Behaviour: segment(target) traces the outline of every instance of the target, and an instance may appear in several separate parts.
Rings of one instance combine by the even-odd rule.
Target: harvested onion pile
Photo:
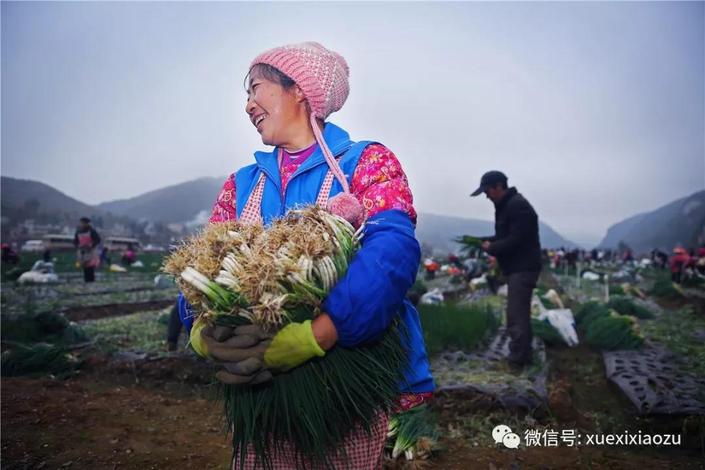
[[[177,282],[189,303],[195,307],[196,315],[218,320],[222,316],[240,317],[271,331],[279,328],[290,321],[301,320],[294,314],[305,307],[309,315],[315,317],[319,312],[321,302],[347,270],[348,265],[359,244],[359,233],[348,222],[313,205],[307,208],[289,211],[286,216],[273,222],[266,230],[258,225],[249,225],[236,222],[209,225],[198,235],[188,240],[168,258],[164,270],[177,278]]]

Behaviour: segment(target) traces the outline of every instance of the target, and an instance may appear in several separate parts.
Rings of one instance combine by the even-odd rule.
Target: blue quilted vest
[[[320,147],[300,165],[291,178],[283,195],[281,189],[281,177],[279,171],[276,148],[271,152],[255,152],[256,162],[237,171],[235,176],[237,217],[239,218],[262,173],[266,176],[261,207],[261,213],[264,224],[268,225],[272,219],[283,216],[286,211],[298,205],[307,205],[315,203],[321,186],[329,168]],[[347,132],[331,123],[326,123],[323,136],[332,153],[338,160],[340,166],[347,179],[349,185],[363,149],[372,142],[366,141],[355,143],[351,141]],[[334,178],[330,194],[330,198],[343,190],[340,183]]]

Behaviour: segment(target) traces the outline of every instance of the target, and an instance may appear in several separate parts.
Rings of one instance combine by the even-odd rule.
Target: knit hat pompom
[[[273,66],[292,79],[299,86],[306,97],[313,113],[317,118],[325,120],[332,113],[341,109],[349,94],[349,67],[344,58],[336,52],[327,49],[317,42],[304,42],[304,43],[288,45],[274,48],[259,55],[252,62],[251,67],[257,64],[267,64]]]
[[[350,193],[342,192],[328,200],[327,207],[328,212],[341,217],[348,221],[356,229],[360,227],[364,220],[364,211],[362,206],[355,196]]]

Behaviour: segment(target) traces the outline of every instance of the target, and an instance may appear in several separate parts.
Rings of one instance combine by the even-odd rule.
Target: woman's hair
[[[262,63],[259,63],[252,66],[244,79],[244,87],[246,91],[249,87],[249,80],[253,73],[258,76],[260,76],[270,81],[278,84],[286,90],[288,90],[294,86],[296,82],[276,68],[270,65]]]

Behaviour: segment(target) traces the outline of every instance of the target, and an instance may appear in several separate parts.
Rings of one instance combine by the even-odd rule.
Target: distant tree
[[[24,202],[23,207],[25,214],[26,218],[32,218],[36,216],[38,211],[41,204],[38,200],[34,198],[30,198]]]
[[[61,225],[64,221],[64,219],[60,214],[53,212],[48,213],[42,214],[42,218],[49,224],[57,225]]]
[[[631,247],[625,242],[622,240],[620,240],[617,246],[617,249],[618,253],[623,253],[627,251],[631,251]]]

